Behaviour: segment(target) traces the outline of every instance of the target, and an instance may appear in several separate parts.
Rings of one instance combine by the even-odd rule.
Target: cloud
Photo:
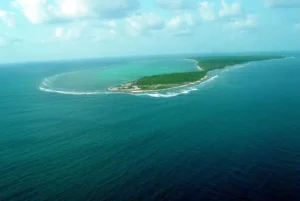
[[[25,0],[17,0],[13,2],[13,5],[21,10],[26,17],[34,24],[44,23],[45,22],[53,20],[56,16],[54,13],[55,12],[54,9],[53,5],[49,5],[48,6],[47,1],[37,0],[33,0],[29,1]]]
[[[206,1],[202,1],[204,2],[200,2],[198,6],[198,11],[200,15],[200,18],[204,21],[212,21],[217,19],[217,18],[216,12],[215,5],[214,3],[210,3]]]
[[[300,23],[296,23],[298,24],[295,24],[295,29],[300,31]]]
[[[16,26],[15,15],[14,13],[5,11],[6,10],[1,10],[0,8],[0,21],[1,21],[6,25],[10,27],[14,27]]]
[[[100,28],[98,29],[93,32],[92,41],[97,42],[99,42],[111,40],[115,39],[116,35],[117,37],[118,32],[114,29],[104,29]]]
[[[195,24],[193,17],[191,14],[182,14],[184,15],[177,16],[173,18],[166,22],[166,29],[167,33],[172,35],[177,36],[188,35],[192,33],[192,30]]]
[[[161,17],[154,13],[142,13],[144,14],[134,15],[132,16],[127,18],[126,21],[129,26],[128,27],[128,32],[132,35],[134,36],[142,34],[150,34],[159,30],[161,30],[165,27],[164,22],[161,18]]]
[[[300,0],[264,0],[265,5],[266,7],[275,8],[291,8],[300,7]]]
[[[112,28],[116,28],[117,26],[116,22],[112,20],[113,21],[109,21],[105,24],[109,27]]]
[[[81,35],[80,31],[78,29],[70,28],[57,27],[55,30],[55,37],[61,39],[67,40],[76,39],[80,37]]]
[[[6,45],[6,40],[2,37],[0,35],[0,47],[2,47]]]
[[[63,36],[64,34],[63,35],[64,29],[61,27],[59,27],[55,29],[55,37],[59,38]]]
[[[162,8],[164,9],[175,10],[191,9],[195,8],[196,4],[195,0],[156,0],[157,5]]]
[[[119,25],[116,23],[117,22],[112,20],[107,22],[103,22],[99,24],[98,23],[95,30],[93,30],[92,36],[92,40],[96,42],[100,42],[113,39],[118,35],[119,31]]]
[[[143,13],[145,14],[135,15],[126,19],[126,20],[128,24],[127,30],[130,35],[135,36],[142,36],[140,35],[147,36],[157,34],[165,34],[174,36],[178,36],[187,35],[191,33],[193,28],[195,24],[193,16],[189,13],[185,13],[174,17],[166,21],[165,21],[158,15],[154,13]]]
[[[85,23],[81,23],[79,24],[74,24],[67,27],[59,27],[55,28],[54,32],[54,36],[56,39],[69,40],[79,39],[82,35],[82,33],[85,29],[87,24]]]
[[[226,2],[226,0],[221,0],[220,7],[217,7],[215,3],[207,1],[203,1],[198,4],[198,13],[200,14],[200,18],[204,21],[214,21],[219,19],[224,18],[241,17],[240,16],[244,15],[244,12],[240,3],[235,2],[231,4]]]
[[[237,19],[233,20],[226,25],[228,28],[233,29],[239,30],[243,31],[252,30],[256,28],[257,28],[258,24],[258,17],[255,15],[247,15],[245,18],[241,19]]]
[[[0,34],[0,47],[2,47],[12,45],[17,45],[23,42],[23,39],[9,35],[10,34],[6,33],[4,34]]]
[[[50,39],[42,40],[41,42],[42,44],[51,43],[55,43],[59,42],[84,40],[89,41],[99,42],[107,40],[113,39],[118,35],[120,26],[117,22],[113,20],[108,20],[110,21],[89,21],[77,22],[71,23],[67,25],[64,24],[55,28],[53,32],[53,37]]]
[[[59,22],[67,22],[72,21],[78,19],[88,19],[93,18],[108,19],[112,19],[123,18],[131,14],[140,6],[138,0],[111,0],[107,1],[97,0],[52,0],[54,1],[46,0],[14,0],[13,5],[21,10],[23,14],[27,17],[30,22],[34,24],[48,23]]]
[[[240,4],[239,3],[235,3],[229,4],[224,0],[221,0],[221,9],[219,11],[219,16],[222,17],[230,17],[241,16],[243,13],[243,11]]]

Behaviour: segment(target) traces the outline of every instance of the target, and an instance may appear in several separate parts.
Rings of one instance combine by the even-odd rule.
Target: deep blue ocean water
[[[142,65],[122,60],[101,60],[14,64],[0,65],[0,201],[49,200],[98,200],[102,201],[125,200],[215,200],[219,201],[236,200],[264,201],[269,200],[300,200],[300,56],[292,53],[289,58],[284,59],[250,63],[229,68],[212,74],[210,81],[188,88],[169,92],[138,95],[104,93],[107,83],[111,84],[138,76],[144,70],[138,71],[139,66],[158,68],[147,72],[167,72],[173,66],[182,66],[182,71],[190,70],[195,64],[180,60],[138,61]],[[129,68],[133,73],[124,76]],[[101,71],[105,68],[116,69]]]

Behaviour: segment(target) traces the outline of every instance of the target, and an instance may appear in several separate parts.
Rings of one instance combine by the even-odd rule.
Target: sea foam
[[[106,94],[110,94],[110,92],[96,91],[72,91],[58,90],[46,88],[40,86],[39,89],[39,90],[50,93],[55,93],[69,95],[93,95]]]
[[[68,90],[56,87],[53,86],[55,81],[60,78],[67,75],[74,74],[85,70],[79,70],[81,71],[69,72],[63,73],[44,78],[38,88],[39,90],[44,92],[61,94],[70,95],[90,95],[117,94],[113,92],[103,91],[79,91],[75,89],[71,90]],[[184,87],[179,89],[170,90],[158,92],[142,93],[131,94],[131,95],[140,96],[147,96],[157,98],[168,98],[175,97],[181,95],[185,95],[198,90],[198,87],[213,80],[219,76],[216,75],[202,82],[188,87]],[[190,61],[197,62],[197,61],[190,59],[184,59]]]
[[[80,71],[70,72],[58,74],[53,76],[47,77],[43,79],[39,87],[38,87],[40,91],[51,93],[55,93],[69,95],[91,95],[104,94],[108,94],[112,92],[96,91],[82,91],[70,90],[66,90],[58,88],[53,87],[53,83],[59,78],[66,75],[73,74],[83,71],[83,70]]]
[[[139,96],[147,96],[155,98],[169,98],[178,96],[182,95],[186,95],[194,91],[198,91],[200,86],[202,86],[204,84],[208,83],[212,81],[218,77],[218,75],[216,75],[198,84],[193,85],[192,87],[184,88],[178,90],[178,89],[175,90],[170,92],[170,91],[159,92],[147,93],[134,94],[132,95]]]

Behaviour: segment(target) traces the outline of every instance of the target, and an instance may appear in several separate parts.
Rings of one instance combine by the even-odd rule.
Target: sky
[[[142,55],[204,53],[254,52],[275,51],[300,51],[300,0],[0,0],[0,62],[11,62],[57,60],[88,58],[129,56]]]

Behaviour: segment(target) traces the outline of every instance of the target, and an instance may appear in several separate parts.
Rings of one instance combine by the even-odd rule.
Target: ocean
[[[300,200],[300,53],[290,53],[285,59],[256,62],[230,67],[210,74],[210,79],[203,83],[185,88],[157,93],[136,94],[108,93],[106,88],[143,76],[163,73],[192,71],[197,69],[196,63],[179,58],[121,59],[103,59],[7,64],[0,65],[0,201],[24,201],[59,200],[86,201],[97,200],[101,201],[168,200],[202,201],[207,200],[225,201],[238,200],[260,201],[275,200]]]

